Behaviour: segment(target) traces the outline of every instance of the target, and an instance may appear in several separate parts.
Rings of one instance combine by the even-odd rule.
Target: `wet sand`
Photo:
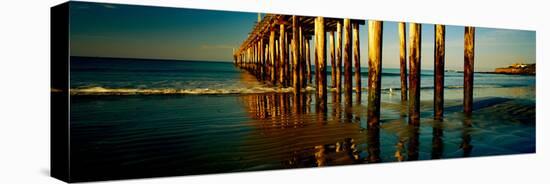
[[[71,144],[73,177],[78,181],[173,175],[185,175],[274,169],[295,168],[419,160],[528,153],[535,153],[535,105],[534,90],[519,88],[485,88],[475,91],[474,114],[470,117],[465,117],[462,112],[461,89],[446,90],[445,112],[443,121],[433,121],[433,103],[430,99],[428,90],[422,90],[421,113],[421,123],[419,127],[408,126],[405,106],[399,100],[399,90],[392,93],[383,93],[381,107],[381,127],[377,129],[366,127],[366,92],[362,93],[362,103],[343,104],[342,97],[330,92],[326,109],[317,107],[314,94],[310,93],[297,98],[291,93],[241,94],[219,95],[199,95],[71,96]]]

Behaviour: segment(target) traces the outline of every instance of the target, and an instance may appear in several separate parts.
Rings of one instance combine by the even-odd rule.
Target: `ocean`
[[[329,91],[327,113],[316,110],[314,93],[310,92],[295,100],[289,88],[274,87],[257,81],[255,77],[227,62],[75,57],[71,57],[70,68],[71,169],[73,178],[78,181],[173,175],[186,175],[259,170],[407,161],[528,153],[534,153],[536,149],[535,133],[536,95],[535,76],[476,73],[474,77],[474,111],[472,117],[465,117],[462,112],[462,93],[463,73],[445,72],[445,112],[443,122],[433,121],[433,71],[422,69],[421,82],[421,127],[412,127],[407,124],[406,107],[400,100],[400,82],[399,69],[383,69],[382,79],[381,126],[377,132],[366,129],[366,87],[362,93],[361,103],[345,105],[335,100],[338,94]],[[362,86],[367,87],[367,68],[362,68]],[[292,104],[297,102],[305,104],[298,109]]]

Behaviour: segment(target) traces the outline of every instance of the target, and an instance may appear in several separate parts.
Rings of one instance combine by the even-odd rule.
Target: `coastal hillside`
[[[510,74],[522,74],[535,75],[536,71],[536,64],[527,64],[517,63],[519,64],[514,64],[507,66],[509,67],[501,68],[497,68],[495,69],[495,73]]]

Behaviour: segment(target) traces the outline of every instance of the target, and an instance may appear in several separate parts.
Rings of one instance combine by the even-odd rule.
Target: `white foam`
[[[271,93],[286,93],[294,91],[292,87],[287,88],[273,87],[261,87],[239,88],[213,89],[207,88],[185,89],[160,88],[154,89],[146,89],[124,88],[115,88],[93,87],[88,88],[81,88],[71,89],[70,92],[71,95],[154,95],[187,94],[191,95],[210,94],[248,94]]]

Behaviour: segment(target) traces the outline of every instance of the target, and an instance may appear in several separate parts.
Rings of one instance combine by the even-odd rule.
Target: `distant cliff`
[[[516,74],[535,75],[536,73],[536,64],[524,64],[518,63],[520,64],[514,64],[504,68],[497,68],[495,69],[495,73],[506,74]]]

